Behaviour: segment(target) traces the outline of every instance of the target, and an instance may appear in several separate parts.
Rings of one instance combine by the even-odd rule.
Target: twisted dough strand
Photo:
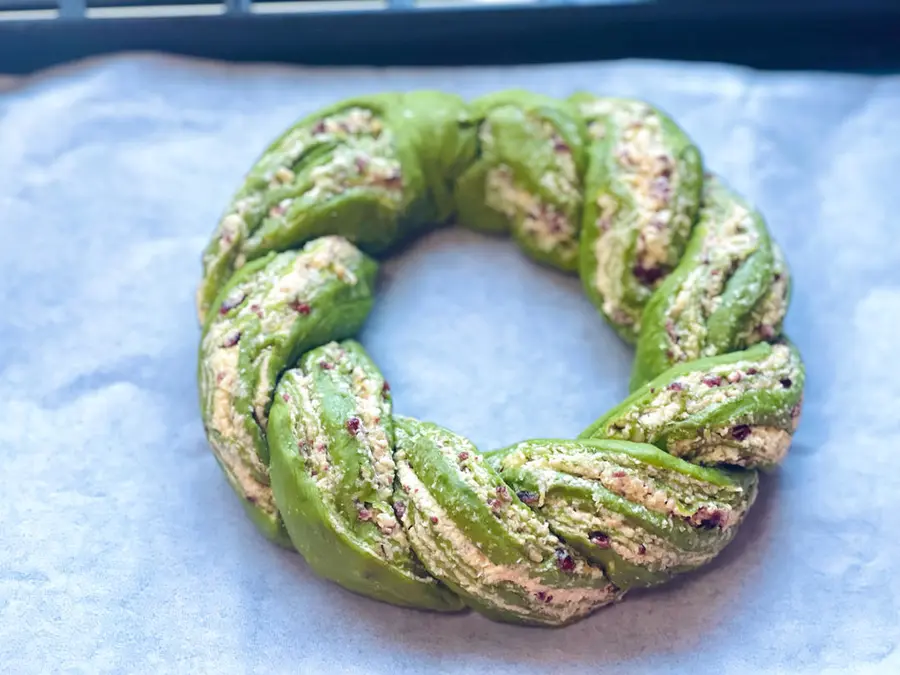
[[[299,121],[265,150],[223,215],[205,254],[196,307],[202,324],[198,374],[202,417],[211,449],[252,519],[269,539],[300,551],[316,573],[358,593],[393,604],[445,612],[471,607],[495,620],[541,625],[566,625],[622,598],[632,588],[653,586],[705,564],[729,544],[756,497],[760,469],[769,470],[782,462],[800,419],[805,373],[799,352],[781,333],[791,289],[788,265],[758,211],[705,168],[699,150],[664,112],[641,101],[577,94],[563,101],[513,89],[465,103],[457,96],[433,91],[382,94],[343,101]],[[637,344],[630,396],[573,439],[531,439],[483,455],[470,441],[436,424],[394,415],[390,387],[354,337],[371,310],[379,257],[422,231],[455,220],[488,232],[509,233],[530,258],[568,274],[577,271],[596,308],[625,340]]]

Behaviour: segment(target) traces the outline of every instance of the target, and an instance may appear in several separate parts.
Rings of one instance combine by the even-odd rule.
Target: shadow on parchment
[[[357,631],[387,650],[427,653],[432,656],[474,655],[506,663],[517,662],[545,665],[610,664],[629,660],[652,653],[673,653],[694,650],[718,630],[726,627],[739,608],[742,595],[752,591],[751,585],[759,583],[778,512],[779,476],[777,472],[762,478],[758,499],[733,542],[709,566],[657,588],[629,593],[621,603],[601,609],[579,623],[559,629],[522,627],[491,622],[473,612],[456,615],[443,615],[395,607],[355,595],[312,575],[299,555],[279,551],[277,565],[289,568],[282,571],[298,577],[297,583],[328,584],[334,587],[334,593],[328,593],[334,611],[340,613],[349,646]]]

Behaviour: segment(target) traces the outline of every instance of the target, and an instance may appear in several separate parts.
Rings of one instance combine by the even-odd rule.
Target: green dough
[[[271,472],[272,490],[291,540],[315,572],[352,591],[394,604],[443,611],[462,610],[462,602],[448,589],[429,576],[413,554],[392,502],[395,472],[391,397],[381,374],[359,344],[351,340],[340,343],[332,342],[305,353],[298,368],[288,371],[279,383],[270,417]]]
[[[527,254],[535,261],[567,271],[576,271],[578,262],[578,240],[582,209],[582,178],[585,162],[585,128],[574,107],[566,102],[520,90],[507,90],[482,97],[472,102],[472,114],[478,128],[478,157],[456,181],[456,199],[460,224],[482,231],[498,233],[509,232]]]
[[[624,590],[655,585],[709,562],[730,542],[757,494],[756,472],[715,470],[696,466],[646,444],[609,440],[564,440],[542,439],[523,442],[488,455],[488,460],[517,495],[548,523],[552,531],[589,559],[602,567],[613,584]]]
[[[774,240],[770,239],[773,253],[773,280],[767,291],[753,308],[736,335],[735,347],[742,348],[755,344],[763,340],[772,340],[782,334],[783,322],[790,300],[792,290],[790,270],[781,247]]]
[[[463,597],[467,604],[494,620],[532,625],[563,625],[578,620],[598,608],[616,601],[622,595],[598,567],[592,565],[551,532],[545,521],[533,514],[501,479],[468,440],[434,424],[403,417],[395,418],[398,483],[394,499],[395,507],[402,503],[401,518],[411,545],[429,572]]]
[[[775,259],[771,242],[762,216],[718,178],[708,175],[704,183],[703,204],[699,219],[680,263],[652,295],[642,315],[642,330],[637,345],[630,386],[633,391],[676,363],[729,352],[745,346],[761,302],[765,303],[775,279]],[[778,313],[783,315],[787,305],[782,305]]]
[[[286,250],[323,235],[341,235],[371,255],[387,251],[425,223],[448,220],[452,215],[452,198],[447,181],[451,181],[474,156],[476,142],[464,102],[454,95],[424,91],[406,94],[388,93],[346,100],[302,119],[275,140],[256,162],[222,216],[203,257],[203,278],[195,299],[201,320],[221,286],[236,269],[268,252]]]
[[[282,372],[303,352],[329,340],[346,338],[358,332],[371,309],[377,264],[343,238],[325,237],[309,242],[302,250],[268,255],[243,267],[223,288],[208,317],[200,344],[198,381],[202,417],[207,438],[232,487],[241,498],[256,523],[267,536],[286,541],[269,485],[269,449],[265,433],[274,388]]]
[[[585,203],[581,237],[579,269],[585,292],[624,340],[634,342],[640,332],[642,311],[653,291],[678,264],[699,210],[703,177],[702,159],[699,151],[682,130],[663,112],[643,102],[630,99],[600,98],[580,92],[571,98],[587,124],[589,140],[589,162],[585,179]]]
[[[471,100],[433,90],[382,93],[347,99],[296,121],[260,155],[224,211],[202,257],[202,278],[194,296],[200,324],[198,383],[203,428],[216,460],[255,526],[275,544],[298,551],[316,574],[360,595],[395,605],[445,613],[472,609],[495,621],[536,626],[565,626],[619,601],[633,589],[652,587],[709,563],[733,540],[757,496],[759,479],[783,463],[800,420],[806,372],[798,348],[782,333],[793,287],[787,258],[752,205],[706,168],[698,147],[665,112],[643,101],[577,92],[563,101],[515,88]],[[628,397],[572,439],[531,439],[483,454],[467,439],[437,424],[394,414],[392,395],[382,373],[356,339],[373,307],[379,257],[394,252],[428,230],[455,223],[489,234],[508,234],[531,260],[567,275],[577,273],[588,298],[620,338],[636,347]]]
[[[612,438],[651,443],[672,454],[699,464],[720,464],[771,469],[783,460],[800,419],[805,372],[799,353],[792,344],[783,339],[779,344],[759,343],[745,351],[701,359],[674,366],[636,391],[620,404],[601,417],[581,434],[579,438]]]

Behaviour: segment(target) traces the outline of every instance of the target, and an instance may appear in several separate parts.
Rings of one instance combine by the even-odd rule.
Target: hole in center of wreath
[[[619,339],[584,294],[580,278],[540,266],[526,257],[513,242],[453,227],[422,238],[401,253],[382,264],[374,308],[359,339],[382,370],[392,389],[395,412],[440,424],[471,439],[483,452],[531,437],[574,437],[597,417],[625,397],[634,351]]]

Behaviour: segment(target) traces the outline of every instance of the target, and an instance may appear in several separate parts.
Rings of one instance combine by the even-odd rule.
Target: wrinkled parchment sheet
[[[900,359],[900,78],[817,74],[762,74],[732,67],[634,62],[515,68],[343,71],[219,64],[149,55],[130,55],[71,66],[0,85],[0,667],[4,673],[490,673],[494,675],[542,673],[873,673],[900,673]],[[760,498],[737,538],[713,565],[661,589],[631,594],[626,601],[566,629],[529,629],[492,623],[476,615],[436,616],[360,598],[312,575],[301,558],[267,543],[247,520],[204,442],[195,382],[198,335],[193,303],[202,249],[231,193],[262,148],[295,118],[346,95],[426,86],[470,96],[514,85],[562,97],[577,89],[643,97],[669,110],[701,146],[707,163],[760,206],[796,277],[786,331],[800,347],[809,371],[804,416],[784,467],[765,478]],[[454,228],[427,236],[383,267],[380,294],[361,339],[391,382],[398,412],[440,422],[487,449],[531,437],[572,436],[624,396],[632,356],[582,295],[578,280],[531,264],[510,242]]]

